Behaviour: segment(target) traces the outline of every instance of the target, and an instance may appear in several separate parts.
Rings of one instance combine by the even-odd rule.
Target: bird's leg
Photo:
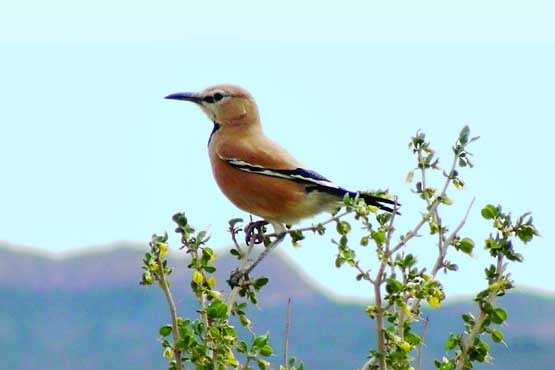
[[[251,222],[245,226],[244,230],[245,234],[245,240],[247,245],[251,244],[250,243],[252,238],[254,237],[254,243],[259,244],[264,242],[263,227],[269,223],[263,219],[258,221]]]
[[[248,279],[248,274],[278,245],[283,241],[286,235],[286,230],[284,226],[280,224],[272,222],[275,232],[278,236],[271,244],[267,246],[265,250],[258,256],[256,260],[245,268],[233,271],[229,278],[228,283],[232,288],[240,285],[240,281],[244,279],[242,278]],[[263,235],[262,238],[263,241]]]

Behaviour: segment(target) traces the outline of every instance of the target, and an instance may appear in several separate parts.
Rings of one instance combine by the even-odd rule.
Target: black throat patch
[[[208,145],[209,145],[211,141],[213,136],[216,132],[221,126],[218,122],[214,121],[213,122],[214,124],[213,129],[211,133],[208,141]]]

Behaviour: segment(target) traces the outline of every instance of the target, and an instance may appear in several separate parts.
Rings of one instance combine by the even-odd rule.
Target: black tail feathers
[[[400,212],[398,210],[401,204],[393,200],[377,196],[367,193],[361,192],[357,193],[348,191],[349,196],[354,197],[358,194],[359,197],[363,199],[366,203],[368,205],[374,206],[381,210],[386,211],[391,213],[395,212],[395,213],[400,215]]]
[[[374,206],[381,210],[393,213],[399,214],[398,209],[401,205],[401,204],[393,200],[377,196],[364,192],[353,192],[340,187],[333,187],[321,185],[312,185],[306,187],[306,192],[309,193],[313,191],[323,192],[337,196],[343,198],[347,194],[354,199],[357,195],[365,201],[367,205]]]

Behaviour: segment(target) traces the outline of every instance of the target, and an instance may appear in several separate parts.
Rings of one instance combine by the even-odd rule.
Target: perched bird
[[[285,231],[283,224],[291,225],[304,218],[310,217],[325,211],[332,212],[341,206],[345,193],[355,197],[355,192],[342,188],[316,172],[309,169],[295,159],[284,149],[265,135],[262,128],[257,106],[252,96],[243,88],[232,85],[217,85],[196,93],[175,93],[164,97],[168,99],[189,101],[197,104],[207,115],[214,125],[208,143],[208,148],[213,174],[220,189],[238,208],[262,218],[273,225],[277,233]],[[360,193],[367,204],[375,206],[382,210],[392,212],[395,204],[393,200]]]

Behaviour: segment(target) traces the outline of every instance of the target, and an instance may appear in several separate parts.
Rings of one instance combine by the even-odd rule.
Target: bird
[[[354,197],[358,194],[367,204],[388,212],[397,212],[398,204],[394,200],[365,193],[347,190],[299,162],[288,152],[264,133],[257,105],[251,94],[245,88],[227,83],[209,87],[199,92],[180,92],[167,95],[165,99],[193,102],[199,106],[213,123],[213,128],[208,140],[208,152],[213,174],[217,184],[225,196],[237,207],[249,213],[260,217],[273,226],[277,234],[282,233],[286,230],[284,226],[296,224],[303,219],[311,217],[323,212],[333,212],[342,206],[345,194]]]

